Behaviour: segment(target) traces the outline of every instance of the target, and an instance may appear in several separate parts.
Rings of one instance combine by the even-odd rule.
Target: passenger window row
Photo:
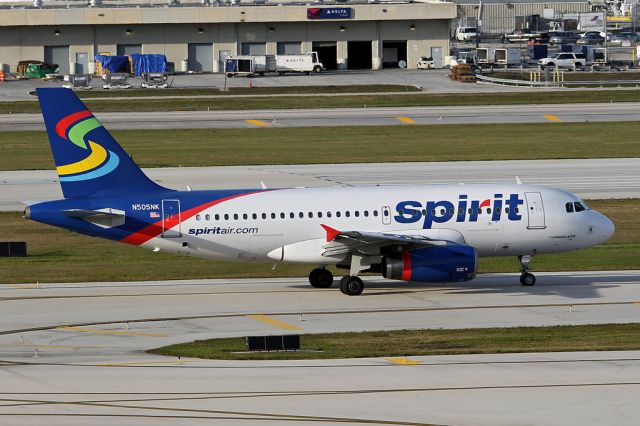
[[[342,212],[338,211],[334,212],[291,212],[287,213],[283,212],[277,213],[273,212],[269,213],[254,213],[250,214],[246,213],[241,214],[237,213],[231,214],[204,214],[206,215],[196,214],[196,221],[204,220],[207,221],[213,220],[217,221],[224,220],[249,220],[249,218],[256,220],[260,219],[264,220],[271,219],[295,219],[297,218],[302,219],[307,218],[311,219],[316,218],[321,219],[325,217],[330,218],[334,216],[340,218],[344,213],[344,217],[378,217],[380,213],[376,210],[371,211],[367,210],[361,211],[346,211]]]
[[[482,208],[475,209],[471,208],[466,210],[460,209],[458,211],[458,216],[464,216],[465,212],[469,214],[473,214],[475,210],[479,214],[483,214],[484,211],[487,214],[491,214],[492,210],[491,208],[487,208],[483,210]],[[447,211],[443,208],[441,209],[431,209],[431,215],[434,216],[438,214],[443,217]],[[455,210],[456,209],[452,208],[448,210],[451,215],[455,215]],[[509,214],[510,210],[509,206],[504,208],[504,213]],[[502,209],[499,207],[495,208],[496,213],[501,213]],[[421,212],[424,217],[427,212],[425,208]],[[519,213],[519,208],[516,207],[514,210],[515,213]],[[398,214],[402,214],[402,211],[398,211]]]

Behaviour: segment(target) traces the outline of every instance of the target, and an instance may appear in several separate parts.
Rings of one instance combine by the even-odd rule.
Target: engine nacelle
[[[382,273],[385,278],[421,282],[442,282],[467,281],[476,277],[477,255],[475,248],[467,245],[451,244],[444,246],[433,246],[405,252],[401,256],[384,257],[382,264]]]

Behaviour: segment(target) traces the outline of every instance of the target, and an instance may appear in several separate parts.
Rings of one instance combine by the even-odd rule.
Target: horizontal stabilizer
[[[114,227],[122,225],[125,223],[125,211],[109,208],[105,208],[103,209],[94,210],[84,209],[70,209],[61,211],[63,214],[68,217],[81,219],[100,227],[105,228]]]

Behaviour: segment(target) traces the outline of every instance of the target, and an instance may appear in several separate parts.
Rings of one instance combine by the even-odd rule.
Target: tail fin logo
[[[93,141],[89,140],[85,141],[85,137],[88,133],[97,128],[102,127],[101,123],[87,110],[83,110],[69,115],[63,118],[56,124],[55,131],[57,135],[64,139],[89,152],[89,154],[82,160],[69,164],[58,166],[57,171],[61,182],[73,182],[89,180],[104,176],[115,170],[120,161],[119,157],[113,152]]]

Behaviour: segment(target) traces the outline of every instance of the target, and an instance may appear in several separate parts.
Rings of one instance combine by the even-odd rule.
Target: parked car
[[[471,41],[475,40],[478,35],[476,27],[457,27],[455,33],[455,39],[459,41]]]
[[[603,35],[599,32],[593,31],[595,32],[587,32],[582,35],[576,42],[578,44],[591,45],[600,44],[604,43],[605,39]]]
[[[417,63],[417,69],[434,69],[435,67],[435,63],[432,57],[421,57]]]
[[[548,39],[548,33],[541,32],[537,31],[528,31],[516,30],[512,32],[502,36],[503,42],[515,43],[520,42],[528,42],[532,41],[537,42],[546,42]]]
[[[568,68],[581,68],[586,65],[586,56],[582,53],[568,53],[557,53],[549,57],[545,58],[539,60],[538,63],[541,68],[549,67]]]
[[[571,44],[575,43],[580,38],[578,34],[574,32],[568,31],[559,31],[555,32],[550,32],[549,35],[548,43],[552,45],[567,44]]]
[[[611,36],[610,41],[611,46],[629,46],[637,44],[640,42],[640,34],[634,32],[630,32],[626,31],[624,32],[620,32]]]

